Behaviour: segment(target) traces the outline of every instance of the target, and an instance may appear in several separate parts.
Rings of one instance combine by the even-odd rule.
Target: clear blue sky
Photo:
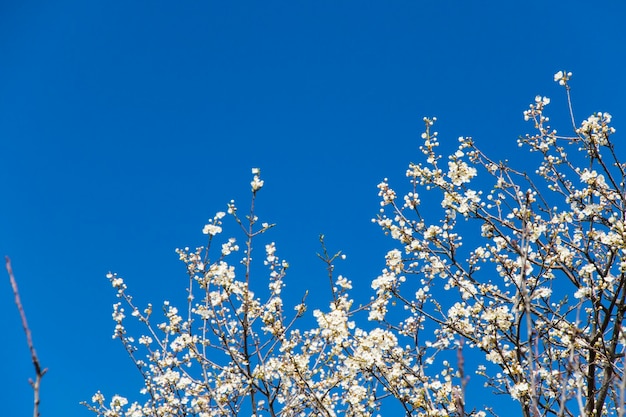
[[[40,359],[50,370],[42,382],[42,416],[90,416],[78,403],[99,390],[135,395],[141,381],[118,341],[112,341],[111,304],[116,301],[104,274],[111,270],[121,273],[140,302],[161,300],[185,289],[185,271],[173,249],[203,244],[201,230],[207,219],[232,199],[247,202],[251,167],[260,167],[266,183],[258,201],[264,220],[279,223],[272,236],[292,267],[287,289],[299,293],[306,287],[327,296],[323,266],[316,258],[318,233],[326,233],[330,249],[342,249],[349,256],[338,271],[350,277],[363,295],[384,263],[384,252],[394,246],[370,221],[379,208],[376,185],[384,176],[400,184],[408,162],[417,159],[422,116],[438,116],[441,139],[455,146],[457,136],[468,135],[497,155],[516,161],[516,136],[530,131],[521,114],[537,93],[552,97],[555,114],[564,105],[563,92],[551,79],[561,68],[573,72],[574,102],[579,119],[594,111],[611,111],[619,135],[626,127],[626,61],[626,7],[621,1],[529,1],[519,2],[417,1],[374,2],[370,1],[186,1],[0,1],[0,255],[11,255]],[[34,374],[8,280],[2,273],[0,311],[4,324],[0,355],[5,360],[0,395],[3,416],[23,416],[32,414],[32,393],[27,381]]]

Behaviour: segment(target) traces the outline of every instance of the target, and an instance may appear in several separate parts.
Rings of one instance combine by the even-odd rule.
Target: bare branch
[[[31,354],[31,358],[35,369],[36,375],[35,381],[29,380],[30,383],[34,391],[34,402],[33,417],[39,417],[40,391],[40,386],[41,380],[47,371],[47,367],[42,369],[33,343],[30,329],[28,325],[26,315],[22,305],[18,289],[17,282],[14,276],[9,257],[5,255],[6,267],[10,280],[14,295],[16,305],[18,309],[21,319],[23,328],[26,335],[28,346]]]

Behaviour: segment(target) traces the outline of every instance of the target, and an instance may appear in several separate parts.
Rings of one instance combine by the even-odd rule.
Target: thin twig
[[[463,351],[464,339],[460,339],[459,342],[457,352],[457,360],[458,374],[460,381],[460,392],[457,392],[456,404],[460,417],[466,417],[465,408],[465,401],[466,387],[469,380],[469,376],[466,376],[464,370],[464,358]]]
[[[35,350],[30,329],[28,325],[26,315],[21,302],[18,289],[17,283],[12,270],[10,258],[6,255],[5,259],[6,263],[6,267],[10,280],[14,295],[16,305],[18,309],[21,319],[23,328],[26,335],[28,346],[30,351],[33,364],[35,368],[36,376],[35,381],[28,379],[34,391],[34,402],[33,417],[39,417],[40,391],[40,386],[41,380],[47,371],[47,368],[42,368]]]

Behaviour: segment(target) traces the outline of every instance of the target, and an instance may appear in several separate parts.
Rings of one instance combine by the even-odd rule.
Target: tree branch
[[[6,263],[6,269],[8,273],[13,291],[16,305],[18,309],[21,319],[23,328],[26,335],[27,341],[31,356],[32,361],[35,368],[36,376],[35,381],[28,379],[34,391],[34,402],[33,417],[39,417],[40,391],[40,386],[41,380],[47,371],[47,368],[42,368],[35,350],[30,329],[28,325],[26,315],[21,302],[18,289],[17,283],[12,270],[10,258],[6,255],[5,259]]]

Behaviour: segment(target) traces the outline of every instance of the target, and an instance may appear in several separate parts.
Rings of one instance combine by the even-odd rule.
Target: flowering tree
[[[486,389],[516,400],[524,417],[625,415],[626,379],[624,374],[626,293],[626,165],[619,161],[611,139],[610,114],[595,113],[577,127],[571,107],[569,73],[559,71],[554,79],[566,89],[573,130],[570,136],[556,134],[544,113],[550,99],[539,96],[524,114],[537,132],[519,139],[519,146],[534,154],[537,163],[535,172],[521,172],[506,162],[492,160],[467,137],[459,138],[458,149],[446,158],[437,153],[438,134],[432,130],[436,119],[425,119],[421,163],[410,164],[406,173],[411,185],[401,198],[386,180],[378,185],[382,208],[374,221],[399,244],[385,256],[386,267],[371,284],[374,294],[369,302],[357,308],[351,296],[352,281],[334,274],[334,263],[342,255],[328,253],[322,240],[322,259],[326,264],[333,293],[328,307],[308,313],[305,300],[286,307],[283,292],[288,263],[278,257],[275,244],[262,241],[273,225],[261,222],[255,214],[255,198],[264,185],[258,169],[253,170],[252,203],[244,218],[233,201],[203,228],[209,243],[204,247],[177,251],[188,272],[187,306],[181,310],[165,301],[163,308],[164,319],[154,319],[152,304],[144,308],[135,305],[122,278],[112,273],[108,276],[121,302],[114,305],[115,337],[120,339],[145,380],[145,401],[132,403],[117,394],[108,400],[98,391],[87,408],[102,416],[366,416],[390,413],[411,416],[485,416],[492,411],[483,400],[471,400],[468,391]],[[222,239],[225,217],[230,216],[241,228],[241,244],[234,236]],[[136,339],[128,333],[124,319],[127,310],[146,330]],[[266,246],[263,266],[252,263],[252,252],[260,240]],[[425,195],[440,202],[436,207],[426,206],[421,201]],[[267,278],[265,288],[255,287],[263,273]]]

